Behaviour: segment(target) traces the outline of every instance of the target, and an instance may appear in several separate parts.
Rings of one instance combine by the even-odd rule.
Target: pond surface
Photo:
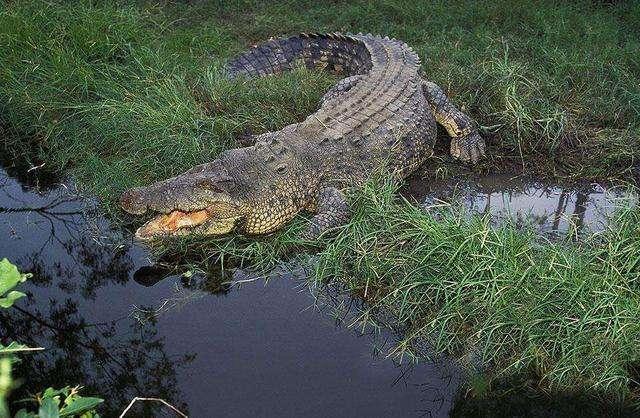
[[[85,393],[103,396],[107,401],[101,412],[103,416],[117,416],[134,396],[163,398],[193,417],[236,417],[447,416],[452,409],[461,378],[459,371],[446,362],[413,364],[405,358],[401,364],[385,356],[396,340],[392,332],[359,332],[348,307],[358,303],[342,296],[336,300],[329,290],[309,289],[300,274],[275,272],[267,282],[238,270],[231,278],[243,284],[221,287],[220,282],[230,278],[169,276],[154,267],[149,253],[100,216],[96,201],[78,196],[69,182],[51,176],[31,177],[23,172],[0,170],[0,257],[6,257],[35,276],[23,286],[29,295],[11,310],[0,312],[0,335],[4,343],[15,339],[47,350],[27,356],[15,372],[25,380],[13,396],[16,400],[46,387],[85,384]],[[594,184],[580,189],[565,189],[520,179],[492,178],[491,182],[449,182],[427,185],[413,179],[407,189],[426,206],[457,198],[472,211],[526,215],[547,231],[567,231],[576,225],[595,228],[610,213],[616,194]],[[146,403],[130,416],[174,416],[166,410]],[[458,415],[475,414],[478,410],[457,402]],[[552,411],[542,407],[543,416]]]
[[[6,257],[35,276],[22,287],[29,294],[11,310],[0,312],[0,334],[3,340],[18,340],[47,350],[27,356],[15,372],[26,380],[14,395],[15,400],[46,387],[85,384],[85,393],[104,396],[108,402],[101,411],[103,416],[117,416],[134,396],[161,397],[193,417],[398,416],[447,416],[460,379],[451,368],[424,362],[416,365],[405,359],[402,364],[384,357],[394,340],[392,334],[363,334],[346,326],[353,322],[353,315],[343,314],[337,321],[329,301],[308,288],[300,278],[288,273],[268,280],[253,280],[238,272],[233,278],[245,283],[214,294],[205,289],[219,289],[213,278],[164,277],[149,267],[152,263],[146,250],[110,227],[108,221],[98,215],[96,202],[78,197],[69,182],[27,186],[2,170],[0,174],[0,257]],[[164,409],[138,409],[133,416],[164,416]],[[147,311],[159,312],[148,321]]]

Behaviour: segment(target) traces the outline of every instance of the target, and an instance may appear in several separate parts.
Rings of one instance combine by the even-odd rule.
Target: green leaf
[[[53,389],[52,387],[48,387],[44,392],[42,395],[43,398],[52,398],[56,396],[63,395],[66,397],[69,396],[70,392],[70,387],[66,386],[66,387],[59,389]]]
[[[21,409],[15,414],[14,418],[38,418],[38,416],[33,413],[25,411],[27,410],[25,409]]]
[[[60,412],[61,416],[68,416],[88,411],[94,408],[105,400],[93,397],[82,397],[78,396],[78,397],[72,399],[67,406],[63,408]]]
[[[58,405],[53,398],[45,398],[42,402],[40,406],[38,414],[39,418],[60,418],[60,413],[58,409]]]
[[[9,360],[13,364],[19,363],[20,359],[13,355],[19,352],[29,350],[29,348],[25,345],[14,342],[12,342],[7,346],[3,346],[5,345],[0,344],[0,359],[5,358]]]
[[[11,263],[5,258],[0,261],[0,296],[12,289],[18,284],[25,281],[28,277],[26,275],[20,274],[16,266]]]
[[[27,295],[23,293],[18,291],[11,291],[5,296],[7,297],[0,297],[0,307],[5,308],[11,307],[16,300],[25,296]]]

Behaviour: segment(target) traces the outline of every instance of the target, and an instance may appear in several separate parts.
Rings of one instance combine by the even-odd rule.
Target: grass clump
[[[583,390],[629,397],[636,397],[637,366],[640,359],[640,298],[638,293],[640,282],[640,211],[636,208],[622,209],[604,232],[574,245],[542,241],[533,231],[521,230],[511,225],[492,226],[486,217],[471,217],[450,208],[426,212],[405,201],[396,201],[396,186],[387,182],[370,183],[354,200],[355,217],[318,255],[314,276],[318,280],[336,280],[347,285],[352,292],[365,298],[373,309],[382,308],[392,311],[399,322],[407,328],[406,339],[399,348],[410,347],[416,338],[426,339],[436,352],[453,353],[500,379],[532,373],[541,385],[557,390]]]

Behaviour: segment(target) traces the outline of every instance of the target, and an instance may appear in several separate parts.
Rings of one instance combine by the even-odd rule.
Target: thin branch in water
[[[135,397],[129,404],[119,417],[119,418],[123,418],[126,414],[133,406],[137,401],[150,401],[159,402],[163,404],[175,412],[179,416],[186,418],[188,418],[188,416],[164,400],[160,398],[156,398]]]
[[[164,299],[160,305],[156,308],[150,309],[145,309],[134,305],[129,316],[135,318],[140,324],[144,325],[151,319],[159,317],[162,314],[178,308],[185,305],[190,301],[200,297],[205,293],[201,291],[188,291],[185,289],[180,288],[176,285],[174,291],[177,296]]]
[[[2,354],[8,354],[22,352],[28,352],[41,351],[46,349],[42,347],[22,347],[24,348],[20,348],[6,349],[8,348],[2,349]]]

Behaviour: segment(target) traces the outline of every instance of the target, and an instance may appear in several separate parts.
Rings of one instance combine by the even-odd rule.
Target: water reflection
[[[121,302],[108,300],[110,296],[97,297],[101,289],[125,286],[129,280],[129,271],[136,265],[132,258],[143,254],[113,237],[104,238],[108,223],[96,216],[96,203],[80,198],[71,186],[47,184],[45,189],[35,189],[23,185],[0,172],[0,225],[6,238],[0,244],[0,255],[17,263],[22,270],[32,272],[33,277],[26,286],[28,297],[13,309],[0,311],[0,334],[3,340],[17,340],[47,349],[41,353],[27,358],[19,365],[18,374],[29,379],[13,397],[20,398],[51,385],[58,386],[80,383],[86,386],[87,393],[105,393],[105,386],[110,399],[104,410],[106,416],[115,415],[118,408],[140,393],[166,398],[184,407],[177,382],[176,369],[189,363],[191,354],[167,355],[162,338],[154,328],[140,326],[127,318],[126,310],[112,307],[125,307]],[[148,409],[137,412],[152,414]]]
[[[426,207],[454,202],[459,203],[470,213],[490,214],[498,222],[507,218],[514,220],[519,225],[534,225],[540,232],[556,236],[567,236],[577,238],[584,231],[597,231],[603,228],[608,218],[622,202],[631,199],[622,190],[593,183],[585,183],[564,187],[557,184],[548,184],[538,180],[519,176],[495,175],[472,179],[426,182],[416,178],[410,180],[404,192],[408,196],[417,200]]]

